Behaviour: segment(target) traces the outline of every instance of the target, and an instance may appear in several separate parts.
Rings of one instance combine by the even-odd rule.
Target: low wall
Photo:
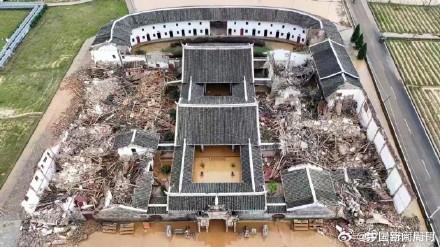
[[[21,203],[21,205],[25,210],[29,214],[33,214],[39,202],[41,197],[48,186],[50,181],[54,175],[56,171],[55,166],[55,159],[57,155],[59,150],[59,146],[55,146],[45,150],[38,164],[34,175],[29,188],[24,199]]]
[[[9,59],[13,54],[15,50],[25,37],[31,28],[31,26],[35,18],[37,18],[44,9],[44,5],[40,3],[13,3],[11,2],[5,3],[1,2],[0,5],[0,10],[25,9],[31,9],[30,12],[8,40],[0,52],[0,69],[4,68],[4,67]]]
[[[381,127],[378,121],[374,118],[375,114],[367,98],[363,92],[359,91],[359,94],[354,95],[354,99],[357,103],[357,108],[356,110],[361,126],[366,129],[367,137],[374,145],[380,158],[384,165],[388,175],[386,180],[386,184],[390,194],[393,198],[394,205],[396,210],[400,215],[409,205],[412,199],[410,194],[403,181],[401,173],[397,166],[397,162],[391,148]]]

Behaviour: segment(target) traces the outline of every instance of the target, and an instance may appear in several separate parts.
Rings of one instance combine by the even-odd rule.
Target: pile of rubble
[[[126,70],[122,68],[93,68],[79,72],[67,79],[71,82],[69,87],[75,94],[70,110],[58,123],[57,129],[58,133],[65,132],[56,161],[56,172],[34,213],[25,226],[20,243],[24,246],[31,246],[29,235],[33,236],[35,246],[39,246],[43,243],[61,244],[78,240],[85,238],[83,221],[91,215],[112,203],[116,204],[131,205],[133,191],[138,177],[143,173],[147,166],[147,160],[153,159],[154,153],[141,156],[136,155],[129,160],[121,159],[114,147],[115,135],[122,131],[132,129],[140,129],[163,135],[174,130],[174,120],[171,113],[175,106],[174,101],[165,94],[166,77],[173,77],[162,70],[150,70],[140,67],[135,71],[131,68]]]
[[[399,231],[416,231],[420,228],[417,218],[407,218],[397,214],[385,183],[386,172],[374,146],[367,138],[366,131],[362,129],[355,112],[356,102],[344,102],[344,107],[340,109],[334,108],[330,110],[319,94],[318,86],[309,75],[313,72],[305,62],[299,66],[292,66],[288,64],[273,64],[273,82],[270,94],[258,96],[262,137],[267,141],[276,141],[280,143],[281,152],[276,160],[265,164],[264,171],[266,181],[280,181],[280,176],[282,171],[294,165],[308,163],[328,170],[334,173],[335,185],[341,209],[337,214],[343,219],[336,221],[331,221],[321,230],[324,234],[336,237],[341,233],[336,230],[337,225],[345,231],[353,233],[361,233],[369,230],[377,232],[384,231],[388,232]],[[364,242],[358,240],[349,243],[353,246],[371,246]],[[348,181],[344,175],[337,177],[345,171],[350,174]]]

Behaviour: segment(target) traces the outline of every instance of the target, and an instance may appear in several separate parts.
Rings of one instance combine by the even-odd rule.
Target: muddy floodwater
[[[125,235],[97,232],[89,236],[87,240],[81,243],[79,247],[101,247],[99,246],[112,247],[128,246],[139,247],[151,246],[158,247],[168,246],[185,247],[220,247],[224,246],[237,247],[259,247],[268,246],[272,247],[285,246],[293,246],[297,247],[304,246],[310,247],[315,246],[325,247],[330,246],[343,246],[341,243],[334,239],[322,235],[314,231],[291,231],[287,222],[268,222],[269,228],[269,235],[265,238],[262,237],[261,232],[262,222],[239,222],[237,229],[237,233],[231,232],[225,232],[224,221],[211,221],[209,232],[196,233],[193,239],[186,239],[184,236],[176,235],[169,239],[165,234],[165,225],[169,223],[151,223],[151,229],[145,231],[140,222],[136,226],[136,230],[134,235]],[[251,228],[257,228],[257,234],[246,238],[242,237],[239,233],[245,225]],[[176,223],[170,223],[174,228],[183,228],[188,224],[193,232],[197,230],[195,222],[180,222]]]
[[[212,0],[208,1],[204,0],[166,0],[156,1],[134,0],[130,0],[136,12],[137,11],[143,11],[162,8],[167,8],[185,6],[207,6],[211,5],[238,6],[265,6],[285,8],[291,8],[311,13],[328,19],[339,24],[343,15],[345,16],[342,4],[340,0],[328,0],[323,1],[311,0]]]

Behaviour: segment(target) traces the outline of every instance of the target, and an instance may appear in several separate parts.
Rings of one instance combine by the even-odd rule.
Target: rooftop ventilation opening
[[[205,96],[231,96],[232,94],[232,85],[229,83],[206,83],[205,86]]]

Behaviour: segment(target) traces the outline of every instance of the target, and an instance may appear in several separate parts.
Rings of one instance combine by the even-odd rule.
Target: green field
[[[29,12],[28,10],[0,10],[0,50],[1,50],[6,42],[6,39],[9,38],[24,19]]]
[[[68,69],[73,59],[86,39],[93,36],[106,22],[128,13],[124,0],[96,0],[89,3],[71,6],[55,7],[49,7],[37,25],[29,33],[3,71],[0,71],[0,109],[13,109],[17,114],[29,112],[42,112],[46,109],[57,89],[61,80]],[[3,171],[9,171],[21,153],[39,119],[34,117],[17,119],[12,122],[5,120],[0,120],[0,172],[0,186],[4,181],[8,173]]]
[[[395,61],[407,89],[421,117],[436,148],[440,151],[440,61],[440,41],[425,41],[395,40],[388,40],[387,44]]]
[[[440,34],[440,6],[428,6],[430,7],[411,5],[403,5],[388,3],[383,3],[369,2],[369,5],[374,15],[379,27],[382,32],[411,33],[421,34],[425,33],[436,34]]]

